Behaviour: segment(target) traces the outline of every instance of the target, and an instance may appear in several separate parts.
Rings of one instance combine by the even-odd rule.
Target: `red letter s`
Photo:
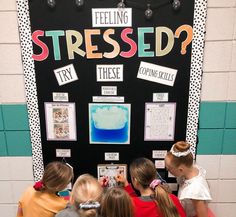
[[[39,40],[38,37],[40,36],[44,36],[44,31],[40,30],[37,30],[32,33],[32,41],[42,49],[42,50],[41,54],[34,54],[33,53],[32,58],[37,61],[41,61],[45,60],[48,56],[49,54],[49,50],[46,44]]]

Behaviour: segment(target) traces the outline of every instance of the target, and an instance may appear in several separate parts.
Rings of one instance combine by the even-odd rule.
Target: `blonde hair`
[[[154,163],[150,160],[146,158],[136,158],[130,165],[130,174],[132,179],[136,179],[139,184],[145,189],[149,188],[151,182],[155,179],[157,179],[157,172]],[[173,202],[169,196],[169,192],[167,190],[166,186],[159,184],[159,185],[155,187],[154,194],[154,201],[155,199],[157,205],[157,209],[159,209],[164,217],[179,217],[179,214],[176,207]]]
[[[92,202],[100,202],[103,190],[100,184],[97,179],[92,176],[88,174],[84,174],[80,176],[79,176],[76,181],[73,187],[71,195],[71,199],[77,209],[78,212],[81,217],[93,217],[97,215],[97,209],[93,208],[89,209],[79,209],[79,207],[81,203]]]
[[[174,167],[178,167],[182,164],[186,166],[187,167],[191,167],[193,164],[193,156],[191,152],[185,156],[178,156],[180,157],[174,156],[170,151],[167,153],[167,157],[170,158],[171,163]],[[172,149],[176,152],[185,152],[189,150],[191,145],[184,141],[177,141],[172,147]]]
[[[117,187],[113,187],[109,189],[108,189],[104,196],[103,197],[101,205],[101,216],[106,217],[133,217],[133,213],[134,214],[132,201],[129,195],[124,189]]]
[[[55,161],[50,163],[45,167],[45,168],[43,176],[41,182],[42,180],[43,185],[42,189],[39,190],[42,191],[46,191],[51,193],[55,193],[62,190],[66,188],[66,187],[70,182],[73,178],[73,172],[72,168],[65,164],[65,163],[57,161]]]

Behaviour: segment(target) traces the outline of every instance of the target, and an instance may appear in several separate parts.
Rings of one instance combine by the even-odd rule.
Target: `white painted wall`
[[[204,57],[202,90],[201,101],[236,101],[236,22],[236,0],[230,0],[225,1],[221,0],[208,0],[207,22],[206,31],[206,39]],[[207,171],[207,178],[212,192],[213,200],[210,206],[215,212],[218,217],[236,217],[236,155],[197,155],[197,163],[203,166]]]
[[[236,101],[236,87],[235,83],[236,79],[236,0],[229,0],[225,1],[219,0],[208,0],[207,22],[206,27],[206,38],[204,55],[203,78],[202,88],[202,92],[201,101]]]

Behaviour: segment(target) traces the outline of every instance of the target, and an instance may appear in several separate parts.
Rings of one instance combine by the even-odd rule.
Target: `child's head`
[[[165,158],[165,165],[168,171],[174,175],[175,176],[181,176],[183,171],[182,171],[184,167],[190,168],[193,164],[193,156],[190,150],[190,145],[187,143],[183,141],[179,141],[174,144],[171,149],[167,154]]]
[[[131,199],[129,195],[124,189],[117,187],[112,187],[108,189],[103,197],[101,205],[101,216],[108,217],[133,217],[133,205]]]
[[[96,205],[100,206],[100,202],[103,191],[103,190],[100,184],[97,179],[92,176],[88,174],[84,174],[80,176],[79,176],[76,181],[73,187],[71,195],[71,203],[74,204],[78,211],[81,217],[93,217],[97,215],[97,209]]]
[[[136,189],[136,183],[137,183],[143,187],[144,189],[149,187],[150,183],[156,178],[157,178],[157,174],[155,166],[152,161],[146,158],[138,158],[131,162],[129,169],[130,171],[130,173],[131,179],[134,186]]]
[[[52,193],[54,193],[62,190],[66,188],[66,187],[71,181],[73,177],[73,171],[71,167],[64,163],[62,162],[56,161],[48,164],[45,168],[44,173],[42,179],[43,186],[42,190]]]
[[[157,180],[157,172],[154,163],[150,160],[146,158],[136,158],[130,165],[130,173],[133,185],[137,190],[142,189],[147,189],[149,188],[153,190],[153,195],[158,205],[158,208],[164,217],[179,217],[178,211],[169,196],[168,188],[165,184],[164,186],[158,178]]]

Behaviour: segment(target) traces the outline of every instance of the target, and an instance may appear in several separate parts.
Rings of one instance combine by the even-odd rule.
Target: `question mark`
[[[193,30],[191,26],[189,25],[185,25],[187,24],[180,26],[175,32],[175,38],[179,38],[180,34],[184,31],[187,32],[187,38],[182,42],[181,47],[181,53],[182,55],[186,54],[186,49],[187,47],[191,42],[193,38]]]

